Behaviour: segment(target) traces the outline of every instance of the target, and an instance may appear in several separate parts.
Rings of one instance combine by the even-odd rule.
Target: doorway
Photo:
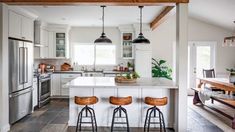
[[[216,42],[212,41],[190,41],[189,43],[188,50],[189,54],[188,55],[188,83],[189,81],[188,86],[189,89],[193,87],[193,88],[197,87],[198,81],[197,83],[197,78],[199,78],[203,76],[202,70],[204,69],[208,69],[215,68],[215,50]],[[189,91],[188,89],[190,95],[193,94],[190,89]]]

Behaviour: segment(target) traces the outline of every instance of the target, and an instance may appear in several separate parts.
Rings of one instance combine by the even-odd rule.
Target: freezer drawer
[[[28,114],[30,114],[32,111],[32,89],[30,86],[30,88],[14,93],[9,95],[9,120],[10,124],[12,124],[22,118]]]

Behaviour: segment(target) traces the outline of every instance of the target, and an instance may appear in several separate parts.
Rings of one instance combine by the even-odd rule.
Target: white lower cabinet
[[[38,105],[38,85],[37,78],[33,78],[33,108]]]
[[[51,83],[52,81],[51,86],[51,96],[60,96],[61,94],[61,90],[60,86],[61,88],[60,83],[60,74],[52,74],[52,78],[50,79],[52,79]]]
[[[64,96],[69,96],[69,87],[65,86],[65,84],[74,79],[77,77],[82,76],[79,74],[61,74],[61,82],[60,80],[61,86],[61,95]]]
[[[52,81],[51,96],[54,97],[69,97],[69,86],[68,88],[65,84],[74,79],[77,77],[81,76],[81,74],[72,74],[56,73],[52,75]]]

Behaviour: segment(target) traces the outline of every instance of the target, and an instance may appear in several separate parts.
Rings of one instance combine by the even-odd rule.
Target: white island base
[[[115,96],[119,97],[132,96],[133,100],[132,104],[124,106],[127,110],[129,122],[130,127],[143,127],[146,114],[146,110],[151,107],[144,103],[144,97],[149,96],[159,98],[164,97],[164,96],[168,97],[168,104],[165,106],[159,107],[163,113],[165,120],[166,127],[174,128],[175,122],[176,121],[175,117],[175,96],[178,91],[178,88],[172,81],[164,79],[142,78],[138,79],[136,83],[115,83],[114,78],[112,77],[79,77],[66,84],[70,88],[69,119],[68,126],[76,126],[77,117],[80,110],[85,106],[79,106],[74,103],[74,96],[97,96],[99,99],[98,103],[90,107],[94,108],[96,116],[97,124],[99,126],[111,127],[112,116],[113,110],[116,106],[109,104],[109,96]]]

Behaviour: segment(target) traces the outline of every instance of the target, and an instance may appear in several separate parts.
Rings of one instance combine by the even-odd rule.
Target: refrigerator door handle
[[[24,49],[24,83],[28,83],[28,49],[26,46]]]
[[[19,49],[19,83],[22,84],[24,83],[24,74],[23,76],[24,70],[24,56],[23,58],[24,49],[25,48],[21,47]]]
[[[15,93],[10,94],[9,97],[11,98],[19,96],[23,94],[25,94],[32,91],[34,89],[30,88],[26,90],[25,90]]]

